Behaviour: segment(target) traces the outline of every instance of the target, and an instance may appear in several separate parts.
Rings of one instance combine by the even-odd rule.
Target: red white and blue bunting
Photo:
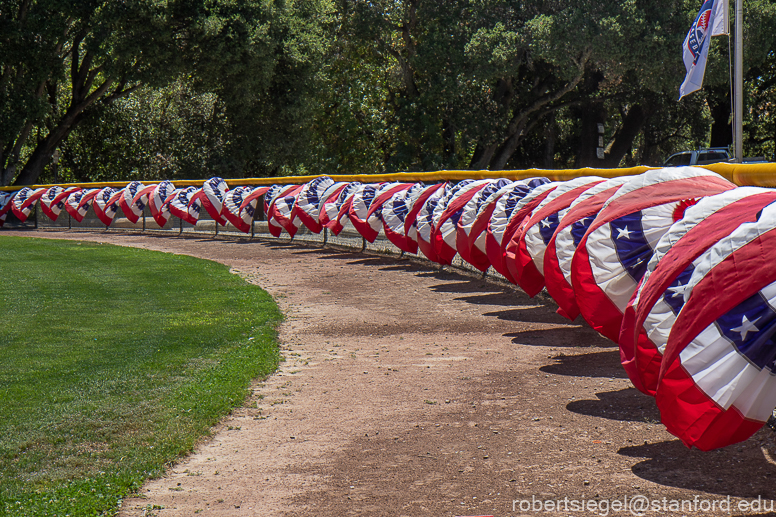
[[[136,181],[121,189],[25,188],[13,193],[0,192],[0,227],[10,212],[24,222],[39,200],[43,214],[55,221],[63,208],[79,223],[92,208],[104,225],[111,225],[120,209],[133,224],[144,214],[145,206],[161,227],[173,216],[195,225],[203,209],[217,224],[230,225],[242,232],[251,233],[262,203],[270,233],[278,238],[284,232],[292,237],[303,227],[314,234],[326,230],[337,236],[349,224],[370,243],[381,234],[404,253],[420,253],[433,262],[450,265],[456,255],[482,272],[492,268],[533,297],[543,289],[558,302],[558,312],[571,320],[581,315],[595,330],[619,344],[622,363],[635,388],[655,398],[664,425],[687,445],[708,451],[747,439],[771,417],[776,403],[776,272],[776,189],[738,187],[716,174],[700,168],[686,167],[652,170],[640,175],[610,179],[587,177],[556,183],[545,178],[468,180],[431,184],[338,182],[322,176],[306,184],[229,188],[222,178],[210,178],[200,187],[176,188],[169,180],[148,186]]]

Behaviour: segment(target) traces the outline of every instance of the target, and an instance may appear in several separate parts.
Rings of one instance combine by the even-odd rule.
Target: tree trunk
[[[544,130],[545,142],[545,150],[544,163],[543,165],[545,169],[555,169],[555,161],[554,157],[555,153],[555,146],[557,139],[557,127],[554,118],[548,122]]]
[[[54,151],[67,137],[82,119],[85,110],[95,103],[110,87],[115,81],[109,77],[104,83],[84,98],[76,98],[75,94],[68,110],[56,126],[38,144],[14,183],[14,185],[33,185],[42,173],[46,165],[50,161]]]
[[[623,158],[632,150],[633,142],[640,132],[643,127],[648,115],[644,109],[639,105],[635,105],[630,108],[627,114],[623,119],[622,124],[616,134],[603,163],[603,167],[610,168],[614,168],[618,167]]]

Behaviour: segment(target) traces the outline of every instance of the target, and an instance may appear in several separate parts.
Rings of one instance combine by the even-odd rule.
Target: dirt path
[[[643,495],[650,499],[718,501],[730,494],[732,515],[767,515],[762,512],[737,511],[737,498],[776,499],[773,432],[762,430],[750,441],[713,453],[692,452],[663,430],[652,400],[632,388],[620,366],[618,349],[579,321],[571,323],[556,315],[551,302],[533,300],[508,287],[416,262],[278,242],[246,242],[109,233],[22,232],[29,236],[91,240],[191,255],[221,262],[271,293],[288,317],[279,332],[285,361],[276,375],[254,386],[251,398],[220,425],[214,437],[170,470],[168,477],[147,483],[140,496],[124,501],[122,516],[159,515],[292,516],[627,515],[631,513],[602,512],[602,503]],[[549,512],[520,511],[521,499],[595,500],[596,510]],[[699,510],[673,515],[711,515]]]

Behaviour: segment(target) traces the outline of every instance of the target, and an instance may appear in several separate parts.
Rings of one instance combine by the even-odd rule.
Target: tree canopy
[[[247,0],[128,0],[123,2],[58,0],[8,0],[0,10],[0,184],[28,184],[40,179],[197,178],[214,173],[231,177],[304,173],[362,173],[449,168],[493,169],[537,167],[656,165],[674,150],[730,143],[729,53],[726,37],[713,38],[704,89],[677,103],[678,87],[685,73],[679,50],[698,7],[698,1],[607,0],[568,2],[541,0]],[[748,0],[745,15],[747,89],[746,150],[773,156],[775,135],[773,113],[776,7],[768,0]],[[56,149],[62,156],[58,167],[50,167]]]

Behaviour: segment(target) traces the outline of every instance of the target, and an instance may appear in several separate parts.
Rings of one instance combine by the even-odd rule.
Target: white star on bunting
[[[759,330],[755,325],[757,319],[753,322],[749,321],[746,315],[744,315],[741,326],[733,328],[731,328],[731,331],[740,333],[742,341],[746,339],[747,334],[750,332],[758,332]]]

